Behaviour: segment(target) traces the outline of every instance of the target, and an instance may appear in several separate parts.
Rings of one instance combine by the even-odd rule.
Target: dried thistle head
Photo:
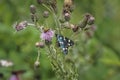
[[[27,21],[21,21],[21,22],[14,24],[14,29],[15,27],[16,31],[19,31],[25,29],[27,27],[28,23]]]
[[[73,5],[73,1],[71,0],[64,0],[64,6],[66,7],[70,6],[69,7]]]
[[[74,8],[73,4],[73,0],[64,0],[63,12],[64,12],[68,11],[66,12],[72,12]]]

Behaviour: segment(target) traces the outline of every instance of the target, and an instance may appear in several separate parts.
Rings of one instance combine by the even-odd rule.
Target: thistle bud
[[[22,30],[27,27],[28,23],[27,21],[23,21],[19,23],[16,23],[15,25],[15,29],[18,31]]]
[[[87,22],[88,25],[90,25],[94,24],[95,18],[92,16],[91,15]]]
[[[42,4],[43,2],[43,0],[37,0],[38,5],[39,4]]]
[[[37,59],[34,64],[35,69],[36,68],[40,67],[40,63]]]
[[[42,42],[36,42],[35,46],[36,44],[36,47],[44,48],[44,43]]]
[[[88,20],[90,16],[91,15],[87,13],[87,15],[86,13],[83,19],[78,26],[81,28],[85,28],[87,24]]]
[[[73,10],[74,9],[73,2],[72,0],[64,0],[63,13],[69,13],[67,12],[71,13]]]
[[[49,16],[49,12],[48,11],[44,11],[43,14],[43,15],[44,18],[48,18]]]
[[[70,26],[73,31],[74,32],[78,31],[79,27],[76,25],[71,24]]]
[[[72,6],[72,0],[64,0],[64,6]]]
[[[65,13],[64,15],[64,19],[67,21],[69,21],[71,16],[70,13]]]
[[[33,14],[37,13],[36,12],[36,7],[34,5],[30,5],[30,12]]]

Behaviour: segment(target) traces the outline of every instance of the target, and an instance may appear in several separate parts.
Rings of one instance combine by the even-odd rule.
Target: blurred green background
[[[0,68],[0,73],[3,73],[5,78],[7,79],[11,76],[11,71],[16,70],[26,70],[26,72],[21,76],[26,80],[35,80],[33,79],[35,75],[35,74],[39,74],[41,78],[41,80],[56,80],[55,74],[52,70],[50,63],[46,55],[42,54],[40,58],[40,68],[38,72],[34,71],[34,65],[33,65],[36,59],[37,55],[37,50],[35,46],[35,42],[39,41],[39,32],[35,29],[31,27],[32,28],[26,28],[28,29],[16,33],[14,29],[13,28],[13,24],[17,21],[27,20],[31,22],[30,18],[30,14],[29,7],[32,4],[36,5],[40,14],[42,13],[43,9],[39,9],[40,5],[38,4],[37,4],[36,0],[25,0],[27,1],[21,0],[0,0],[0,60],[3,59],[10,60],[14,62],[14,67],[7,68],[1,67]],[[92,67],[82,74],[80,76],[81,80],[119,80],[120,78],[120,0],[74,0],[75,8],[73,13],[72,14],[72,18],[71,22],[74,23],[78,23],[82,18],[84,14],[88,12],[94,15],[95,19],[95,23],[97,27],[97,30],[92,40],[92,45],[96,44],[100,44],[102,47],[102,55],[98,62],[97,61],[97,65]],[[58,8],[61,9],[63,4],[63,0],[57,0],[58,2]],[[89,46],[91,50],[96,49],[96,47],[94,46]],[[46,52],[44,50],[44,48],[42,52]]]

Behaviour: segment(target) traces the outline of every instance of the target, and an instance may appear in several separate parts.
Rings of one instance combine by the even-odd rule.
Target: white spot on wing
[[[62,39],[62,37],[59,38]]]
[[[72,46],[70,45],[72,44],[68,43],[69,46]]]
[[[68,42],[71,42],[71,40],[68,40]]]
[[[66,48],[63,48],[63,52],[65,49]]]
[[[60,42],[60,44],[63,44],[63,42]]]

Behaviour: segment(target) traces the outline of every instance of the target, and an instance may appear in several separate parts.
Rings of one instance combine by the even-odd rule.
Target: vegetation
[[[6,80],[10,78],[14,74],[20,74],[21,80],[54,80],[58,79],[69,80],[119,80],[120,76],[120,70],[119,72],[120,62],[120,35],[119,37],[120,32],[119,25],[120,15],[119,17],[120,12],[119,7],[120,1],[116,0],[112,1],[113,0],[74,0],[74,5],[70,5],[71,9],[69,16],[65,16],[66,14],[61,12],[64,10],[63,4],[64,6],[65,4],[64,0],[58,0],[57,0],[57,4],[54,3],[55,7],[50,8],[50,2],[55,2],[54,0],[44,0],[46,2],[43,4],[37,2],[42,0],[30,0],[26,1],[20,0],[21,1],[11,0],[1,0],[0,3],[0,80]],[[56,36],[52,37],[52,43],[46,45],[45,39],[40,37],[42,33],[39,29],[46,30],[56,30],[54,33],[61,34],[74,42],[74,45],[69,47],[68,54],[64,54],[64,51],[56,45]],[[81,23],[83,26],[85,18],[89,14],[92,19],[95,19],[95,23],[91,25],[87,23],[86,27],[81,27]],[[25,26],[20,31],[18,27],[14,28],[22,22]],[[2,66],[2,60],[6,61],[7,66]],[[75,28],[79,26],[79,29],[74,31],[73,26]],[[44,29],[40,28],[44,25]],[[62,29],[57,26],[64,27]],[[17,25],[12,26],[17,22]],[[42,44],[42,47],[38,44]],[[66,1],[72,1],[70,0],[65,0]],[[34,16],[34,18],[31,17]]]

